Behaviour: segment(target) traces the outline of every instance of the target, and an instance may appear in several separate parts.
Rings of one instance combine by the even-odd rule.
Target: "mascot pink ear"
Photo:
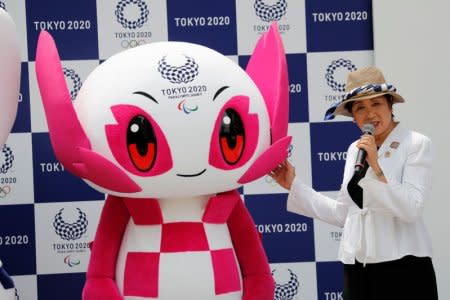
[[[83,129],[74,109],[67,87],[62,69],[59,55],[54,40],[48,32],[42,31],[39,36],[36,57],[36,74],[44,107],[52,145],[57,158],[71,173],[82,178],[89,180],[98,185],[110,190],[127,193],[140,191],[142,189],[135,183],[120,169],[112,163],[100,155],[92,151],[90,142]]]
[[[272,144],[287,135],[289,111],[289,100],[288,77],[286,58],[282,41],[276,21],[271,26],[268,32],[263,35],[259,40],[255,48],[247,66],[246,71],[258,87],[264,98],[269,114],[271,124]]]
[[[252,181],[268,173],[287,157],[287,151],[292,137],[287,136],[289,112],[288,72],[284,49],[281,37],[278,30],[278,26],[275,21],[267,32],[260,38],[249,61],[246,71],[258,87],[265,101],[269,115],[271,127],[271,141],[272,145],[263,153],[259,156],[256,160],[238,181],[242,184]]]

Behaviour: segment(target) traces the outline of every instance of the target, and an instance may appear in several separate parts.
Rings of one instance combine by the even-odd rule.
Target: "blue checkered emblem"
[[[268,5],[262,0],[256,0],[254,4],[255,11],[257,16],[263,21],[268,22],[276,21],[280,20],[282,16],[286,15],[287,5],[287,1],[285,0],[280,0],[276,3],[272,5]]]
[[[345,90],[345,82],[338,82],[335,78],[335,70],[343,68],[350,72],[355,71],[357,70],[356,66],[351,62],[351,60],[340,58],[340,59],[332,61],[332,62],[328,67],[326,71],[325,80],[326,78],[327,83],[334,91],[339,92],[344,92]]]
[[[64,67],[63,70],[63,72],[66,78],[69,79],[72,84],[72,88],[70,90],[70,95],[72,100],[74,100],[76,97],[80,89],[81,89],[82,83],[80,76],[72,69],[69,69]]]
[[[299,283],[297,275],[291,270],[289,268],[288,270],[290,274],[290,278],[288,282],[287,283],[279,284],[281,283],[276,283],[275,294],[274,300],[291,300],[295,297],[294,296],[298,294],[299,287]],[[273,269],[272,274],[276,271],[274,270]]]
[[[166,55],[158,62],[158,70],[161,74],[163,78],[168,80],[172,83],[178,83],[176,84],[192,82],[199,73],[198,69],[200,68],[193,58],[185,56],[186,60],[185,64],[181,66],[172,66],[168,64],[166,60]]]
[[[145,1],[141,0],[121,0],[116,6],[115,14],[118,22],[126,29],[135,29],[140,28],[148,21],[149,11],[148,7]],[[139,10],[139,17],[135,20],[128,20],[125,16],[125,12],[126,8],[131,5],[136,5]]]
[[[5,144],[2,149],[2,152],[4,157],[4,161],[0,167],[0,173],[2,174],[6,174],[9,169],[13,166],[14,156],[11,149]]]
[[[77,208],[79,216],[77,221],[73,223],[68,223],[63,220],[62,213],[64,209],[63,207],[55,216],[53,224],[56,233],[64,240],[76,240],[81,238],[83,234],[85,234],[87,230],[88,221],[85,213],[78,208]]]

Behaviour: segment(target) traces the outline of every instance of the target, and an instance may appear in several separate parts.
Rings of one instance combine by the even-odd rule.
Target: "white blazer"
[[[370,166],[365,177],[358,183],[363,189],[363,209],[359,208],[352,200],[347,190],[347,185],[353,174],[358,149],[355,142],[351,144],[348,150],[342,185],[336,200],[317,192],[302,182],[296,177],[292,185],[287,202],[288,211],[319,219],[323,221],[343,228],[343,233],[338,254],[339,260],[346,264],[355,264],[355,259],[363,263],[375,263],[398,259],[406,255],[425,256],[431,257],[432,253],[431,240],[423,222],[422,216],[425,200],[429,198],[431,193],[431,168],[432,162],[431,143],[430,139],[419,133],[407,130],[397,125],[386,139],[378,151],[380,165],[388,182],[387,184],[379,181]]]

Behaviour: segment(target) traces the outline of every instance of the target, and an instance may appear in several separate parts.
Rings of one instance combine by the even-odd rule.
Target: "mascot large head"
[[[2,148],[13,125],[16,115],[19,97],[20,75],[20,51],[15,24],[5,10],[0,8],[0,94],[0,148]],[[13,282],[4,269],[0,260],[0,300],[15,300],[15,291]]]
[[[234,189],[267,173],[286,157],[290,137],[286,137],[288,120],[288,88],[285,55],[277,27],[272,25],[271,30],[260,39],[248,64],[246,72],[230,59],[215,51],[199,45],[179,42],[161,42],[144,45],[120,53],[110,58],[94,70],[85,81],[76,99],[72,102],[65,81],[56,47],[50,35],[45,32],[41,33],[37,50],[36,69],[53,147],[57,157],[66,168],[100,191],[119,196],[130,196],[138,198],[192,196],[217,193]]]

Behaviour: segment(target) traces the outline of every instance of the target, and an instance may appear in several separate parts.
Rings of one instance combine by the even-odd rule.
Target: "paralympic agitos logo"
[[[78,214],[78,219],[72,223],[68,223],[63,219],[62,214],[64,208],[61,208],[55,216],[53,224],[54,230],[55,228],[55,233],[59,235],[63,240],[76,240],[81,238],[83,234],[85,234],[87,230],[88,222],[86,215],[81,209],[77,208]]]
[[[163,78],[168,80],[172,83],[178,83],[176,84],[187,83],[192,82],[196,77],[199,73],[199,67],[195,60],[190,57],[185,55],[185,62],[183,65],[177,66],[170,65],[167,61],[167,57],[165,56],[159,61],[158,66],[158,70]]]
[[[254,6],[256,15],[263,21],[267,22],[278,21],[286,14],[287,8],[287,1],[285,0],[278,0],[275,4],[271,5],[266,4],[263,0],[255,0]]]

